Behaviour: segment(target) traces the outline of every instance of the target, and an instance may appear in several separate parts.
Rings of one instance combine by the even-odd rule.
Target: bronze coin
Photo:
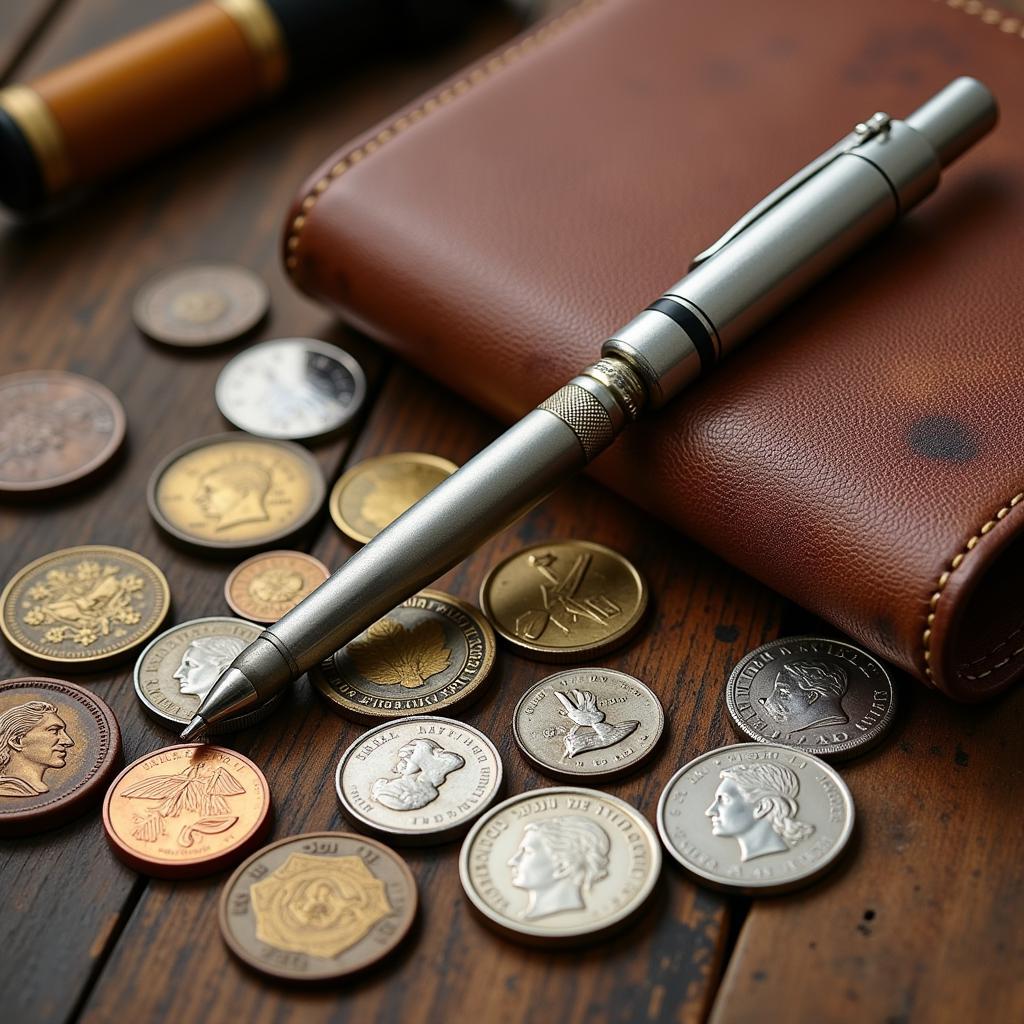
[[[81,814],[100,799],[121,761],[121,740],[117,722],[110,708],[91,692],[66,681],[40,677],[26,677],[0,681],[0,836],[26,835],[52,828]]]
[[[404,861],[389,848],[372,839],[349,833],[322,832],[289,837],[268,845],[239,866],[223,888],[218,908],[221,933],[231,952],[252,968],[277,978],[312,982],[338,978],[362,970],[388,956],[410,930],[417,910],[416,882]]]
[[[302,552],[277,550],[259,554],[243,562],[232,571],[225,584],[225,598],[231,610],[244,619],[261,623],[274,623],[301,601],[329,577],[330,573],[326,566],[316,558]]]
[[[0,377],[0,494],[46,494],[81,481],[100,470],[116,453],[124,439],[126,422],[123,407],[114,394],[101,384],[76,374],[57,371],[28,371]]]

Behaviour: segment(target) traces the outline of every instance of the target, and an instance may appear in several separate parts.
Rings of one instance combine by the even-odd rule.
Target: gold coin
[[[345,472],[332,489],[329,504],[332,519],[341,531],[360,544],[367,542],[458,469],[452,462],[436,455],[406,451],[367,459]]]
[[[166,577],[151,561],[131,551],[116,547],[88,545],[59,550],[29,563],[9,581],[0,596],[0,626],[7,641],[25,658],[36,663],[88,670],[113,662],[142,645],[160,627],[170,607],[170,595]]]
[[[605,546],[591,542],[571,540],[529,547],[511,556],[492,569],[483,582],[480,593],[480,605],[497,632],[522,654],[543,661],[574,661],[606,652],[626,642],[637,630],[647,605],[648,591],[644,578],[626,558]]]
[[[304,449],[293,443],[258,438],[239,433],[227,433],[193,441],[172,453],[158,467],[150,479],[148,497],[151,514],[164,531],[189,544],[209,549],[232,550],[259,548],[290,537],[309,524],[322,504],[325,486],[317,461]]]
[[[304,553],[295,551],[271,551],[254,556],[242,563],[232,571],[225,584],[225,598],[231,609],[239,616],[259,623],[274,623],[306,597],[330,576],[329,570],[317,559]]]

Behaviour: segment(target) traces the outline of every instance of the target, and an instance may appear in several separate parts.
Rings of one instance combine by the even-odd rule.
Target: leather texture
[[[1020,270],[1024,262],[1024,46],[1019,22],[927,0],[781,0],[707,4],[684,0],[590,0],[453,79],[337,153],[313,175],[297,197],[284,234],[284,258],[297,284],[443,382],[509,422],[540,402],[598,355],[601,342],[685,273],[688,262],[757,200],[877,109],[904,117],[956,75],[974,74],[993,90],[1002,108],[995,131],[946,171],[935,195],[789,308],[683,396],[632,428],[592,468],[599,478],[783,594],[819,614],[889,660],[958,699],[977,700],[1004,688],[1024,670],[1024,453]]]

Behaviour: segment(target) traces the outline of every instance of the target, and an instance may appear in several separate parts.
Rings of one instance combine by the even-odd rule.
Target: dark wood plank
[[[0,85],[5,84],[16,69],[18,61],[28,52],[36,38],[44,32],[49,21],[67,0],[15,0],[0,5]]]

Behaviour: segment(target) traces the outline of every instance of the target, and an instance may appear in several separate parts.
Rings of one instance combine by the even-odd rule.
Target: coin
[[[674,774],[661,795],[657,813],[658,828],[668,852],[689,872],[712,887],[757,895],[784,892],[809,883],[831,868],[851,837],[854,821],[854,804],[848,788],[836,771],[816,757],[778,744],[746,743],[714,749],[694,759]]]
[[[0,494],[41,494],[55,491],[86,478],[100,470],[120,448],[125,435],[125,415],[122,405],[113,393],[99,383],[76,374],[56,371],[28,371],[0,377]]]
[[[572,787],[537,789],[509,798],[483,816],[463,841],[460,857],[460,876],[465,893],[486,921],[511,937],[540,944],[565,944],[599,938],[623,926],[641,909],[653,890],[661,869],[661,850],[654,831],[642,814],[622,800],[594,790]]]
[[[117,722],[109,706],[90,692],[69,682],[42,677],[27,677],[0,681],[0,836],[28,835],[63,824],[99,801],[121,761],[121,740]]]
[[[524,755],[546,773],[570,780],[611,778],[629,772],[649,757],[660,739],[664,725],[664,714],[658,697],[641,681],[621,671],[598,668],[582,668],[561,671],[542,680],[527,690],[519,701],[513,714],[513,736]]]
[[[218,905],[221,934],[232,953],[252,968],[281,979],[313,981],[338,978],[361,970],[386,957],[403,939],[413,924],[417,907],[416,883],[406,864],[396,853],[370,838],[346,833],[324,832],[288,837],[266,846],[240,865],[225,885]]]
[[[746,654],[731,671],[726,687],[726,705],[735,728],[755,741],[773,742],[804,749],[824,759],[840,760],[856,756],[878,743],[893,725],[896,708],[895,691],[890,676],[880,662],[861,649],[843,642],[813,637],[792,637],[773,641]]]
[[[495,635],[478,611],[468,604],[440,591],[424,590],[405,601],[310,673],[311,680],[333,709],[356,720],[373,722],[452,709],[477,697],[491,670],[495,654]]]
[[[363,461],[346,471],[335,484],[331,492],[329,506],[332,519],[342,532],[359,543],[366,543],[457,470],[457,465],[438,456],[423,453],[405,452],[375,457]]]
[[[226,748],[202,744],[186,744],[167,747],[144,756],[122,770],[108,790],[103,805],[103,821],[107,836],[117,856],[137,872],[158,877],[179,879],[213,874],[238,861],[263,840],[270,829],[272,817],[270,791],[263,773],[249,758]]]
[[[318,464],[306,450],[293,443],[255,438],[241,433],[226,433],[193,441],[171,453],[157,468],[149,480],[148,501],[152,517],[167,533],[193,546],[219,550],[253,549],[276,543],[299,532],[311,522],[322,505],[325,487]]]
[[[181,347],[199,347],[219,344],[241,337],[257,325],[265,316],[269,306],[269,292],[263,281],[247,268],[230,264],[197,264],[164,271],[143,285],[136,295],[133,308],[134,321],[142,332],[157,341]]]
[[[311,338],[290,338],[264,342],[249,348],[233,358],[221,371],[215,389],[216,402],[223,416],[239,428],[255,435],[285,440],[311,439],[329,434],[339,429],[354,417],[366,397],[366,380],[362,368],[349,354],[336,346]]]
[[[605,653],[625,643],[639,627],[649,598],[646,581],[625,557],[597,543],[572,540],[531,546],[505,559],[489,572],[480,589],[480,604],[495,630],[519,652],[539,661],[570,661]]]
[[[225,597],[229,606],[237,615],[254,622],[273,623],[294,607],[329,577],[329,570],[317,559],[304,553],[295,551],[271,551],[254,556],[236,567],[229,576],[225,585]]]
[[[123,548],[95,545],[86,545],[60,550],[30,562],[10,580],[0,595],[0,626],[8,643],[29,661],[71,669],[91,670],[114,662],[142,645],[162,625],[171,604],[167,581],[160,569],[143,556]]]
[[[159,723],[178,732],[190,721],[218,678],[239,653],[261,634],[261,627],[239,619],[224,617],[208,617],[181,623],[164,632],[149,643],[137,660],[133,674],[135,691],[146,712]],[[279,692],[258,707],[241,712],[207,728],[207,735],[227,734],[249,727],[268,717],[278,705],[285,690]]]
[[[422,716],[397,720],[376,727],[363,734],[343,754],[336,772],[336,788],[344,813],[356,829],[373,832],[393,843],[439,843],[462,834],[493,802],[501,787],[503,773],[500,755],[489,739],[475,728],[447,718]]]

